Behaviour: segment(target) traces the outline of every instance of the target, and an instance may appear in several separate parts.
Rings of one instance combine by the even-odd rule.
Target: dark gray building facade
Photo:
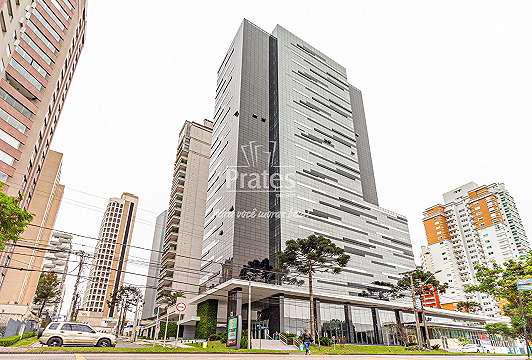
[[[273,258],[287,240],[315,234],[324,235],[342,247],[352,258],[342,273],[334,276],[320,275],[314,286],[321,291],[355,296],[380,286],[375,281],[392,283],[399,279],[399,274],[415,267],[406,217],[379,207],[361,92],[348,82],[345,68],[279,25],[270,34],[244,19],[218,70],[218,76],[203,244],[200,286],[206,289],[238,276],[242,266],[254,259]]]

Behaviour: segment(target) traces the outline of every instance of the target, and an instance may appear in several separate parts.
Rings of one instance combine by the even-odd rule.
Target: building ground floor
[[[240,324],[239,332],[241,336],[246,336],[248,327],[248,308],[251,299],[251,338],[273,339],[297,337],[310,328],[310,312],[308,288],[276,285],[233,279],[208,290],[190,301],[198,307],[197,322],[191,321],[184,325],[189,327],[189,334],[193,333],[195,338],[205,338],[226,328],[228,319],[238,317]],[[416,342],[416,331],[414,310],[411,303],[386,301],[369,298],[317,291],[314,295],[314,316],[316,333],[323,337],[328,337],[338,343],[377,345],[403,345]],[[524,349],[519,350],[519,346],[488,335],[484,328],[485,323],[500,322],[510,322],[508,317],[492,317],[447,310],[430,308],[425,310],[425,320],[418,311],[423,340],[434,346],[449,350],[459,350],[464,343],[477,344],[501,353],[523,353]]]

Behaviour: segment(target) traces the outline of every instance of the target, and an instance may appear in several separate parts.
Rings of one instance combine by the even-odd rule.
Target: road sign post
[[[176,310],[178,315],[177,326],[176,337],[175,339],[176,343],[176,347],[178,342],[180,326],[181,316],[182,313],[185,313],[187,306],[185,303],[181,302],[180,302],[176,304]]]

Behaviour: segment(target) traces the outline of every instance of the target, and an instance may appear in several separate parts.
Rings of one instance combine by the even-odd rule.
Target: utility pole
[[[251,280],[248,280],[248,317],[247,342],[247,348],[251,350],[251,341],[252,343],[251,334],[251,323],[252,315],[251,317],[252,312],[252,308],[251,289]]]
[[[87,254],[83,251],[81,250],[74,253],[81,258],[78,267],[78,271],[74,287],[74,291],[71,304],[70,317],[70,321],[76,321],[77,318],[78,302],[79,297],[78,290],[80,279],[85,261],[85,257]]]
[[[417,303],[415,291],[414,282],[413,272],[410,272],[409,277],[410,277],[411,293],[412,299],[415,318],[416,328],[417,339],[418,345],[419,347],[423,347],[422,342],[422,337],[419,320],[417,309]]]

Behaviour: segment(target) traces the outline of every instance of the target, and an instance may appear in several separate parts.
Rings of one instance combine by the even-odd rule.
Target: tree
[[[40,306],[38,316],[40,318],[46,305],[56,303],[60,301],[61,293],[62,293],[61,284],[60,280],[58,278],[56,273],[42,273],[39,279],[33,303]]]
[[[171,291],[170,290],[163,292],[163,293],[161,297],[161,303],[165,304],[167,309],[171,306],[175,305],[177,302],[179,298],[184,298],[185,296],[184,292],[182,291]]]
[[[281,266],[294,271],[299,274],[307,276],[309,285],[310,334],[313,339],[315,335],[314,312],[313,277],[316,272],[325,272],[340,273],[347,264],[350,258],[349,254],[345,254],[343,249],[339,247],[330,240],[322,236],[312,235],[305,238],[294,240],[288,240],[285,245],[285,250],[278,253],[278,261]]]
[[[522,326],[519,327],[519,329],[514,328],[513,324],[499,323],[492,323],[487,325],[486,323],[485,328],[489,335],[493,336],[494,335],[500,336],[504,339],[513,339],[518,338],[520,333],[522,330]]]
[[[445,293],[448,287],[447,283],[441,283],[436,278],[432,272],[423,270],[421,267],[416,267],[416,269],[411,272],[405,273],[398,281],[396,285],[392,287],[390,294],[390,298],[399,298],[411,296],[412,280],[413,282],[414,293],[417,299],[421,302],[423,298],[423,295],[431,292],[435,290],[440,294]]]
[[[458,312],[459,311],[469,313],[473,313],[479,310],[480,310],[480,303],[479,303],[475,301],[460,301],[456,304]]]
[[[270,263],[269,259],[265,257],[262,261],[258,260],[249,261],[248,264],[243,266],[240,272],[239,277],[242,279],[259,282],[269,283],[273,283],[275,281],[276,275],[273,267]]]
[[[493,296],[500,304],[504,304],[502,311],[505,315],[511,317],[512,323],[506,330],[499,324],[494,330],[503,331],[508,331],[516,338],[525,338],[524,333],[525,324],[528,329],[532,329],[532,291],[521,291],[517,290],[517,281],[532,278],[532,251],[525,256],[516,260],[509,260],[500,265],[493,263],[488,266],[479,264],[475,268],[475,279],[477,283],[473,285],[466,285],[465,291],[471,293],[479,292]],[[528,336],[527,343],[530,338]]]
[[[417,309],[417,302],[421,303],[422,312],[421,312],[424,325],[425,338],[427,343],[426,346],[430,346],[428,330],[423,311],[423,298],[425,294],[435,291],[441,294],[445,292],[448,287],[447,283],[442,284],[436,278],[432,272],[423,270],[423,267],[416,267],[413,271],[403,274],[403,277],[399,279],[396,285],[392,287],[390,294],[390,298],[400,298],[408,296],[412,297],[414,312],[416,323],[416,332],[419,346],[423,347],[422,342],[423,344],[421,333]]]
[[[296,276],[292,276],[286,266],[280,266],[274,267],[270,262],[268,258],[264,258],[266,259],[249,261],[248,264],[243,266],[238,277],[245,280],[260,282],[280,284],[286,284],[291,285],[300,286],[305,282]]]
[[[16,198],[9,196],[2,191],[3,187],[3,183],[0,183],[0,250],[3,250],[7,242],[16,242],[21,234],[32,220],[33,215],[18,205],[18,201]]]
[[[532,316],[532,293],[528,291],[521,292],[517,290],[517,281],[525,279],[532,278],[532,252],[526,256],[517,260],[508,260],[502,266],[495,263],[490,264],[490,266],[478,265],[475,268],[475,278],[477,283],[473,285],[467,285],[465,288],[466,292],[473,293],[477,292],[491,295],[501,303],[505,303],[502,310],[504,314],[511,317],[526,317],[530,327]]]
[[[393,292],[394,285],[390,283],[381,281],[375,281],[371,283],[378,286],[373,287],[369,287],[361,292],[359,296],[372,298],[376,299],[389,301],[391,296]]]
[[[129,310],[130,306],[136,306],[142,299],[142,295],[140,290],[136,287],[129,285],[125,286],[121,286],[116,292],[114,292],[111,296],[107,303],[112,309],[118,308],[120,311],[117,327],[117,334],[122,334],[125,323],[126,315]]]

